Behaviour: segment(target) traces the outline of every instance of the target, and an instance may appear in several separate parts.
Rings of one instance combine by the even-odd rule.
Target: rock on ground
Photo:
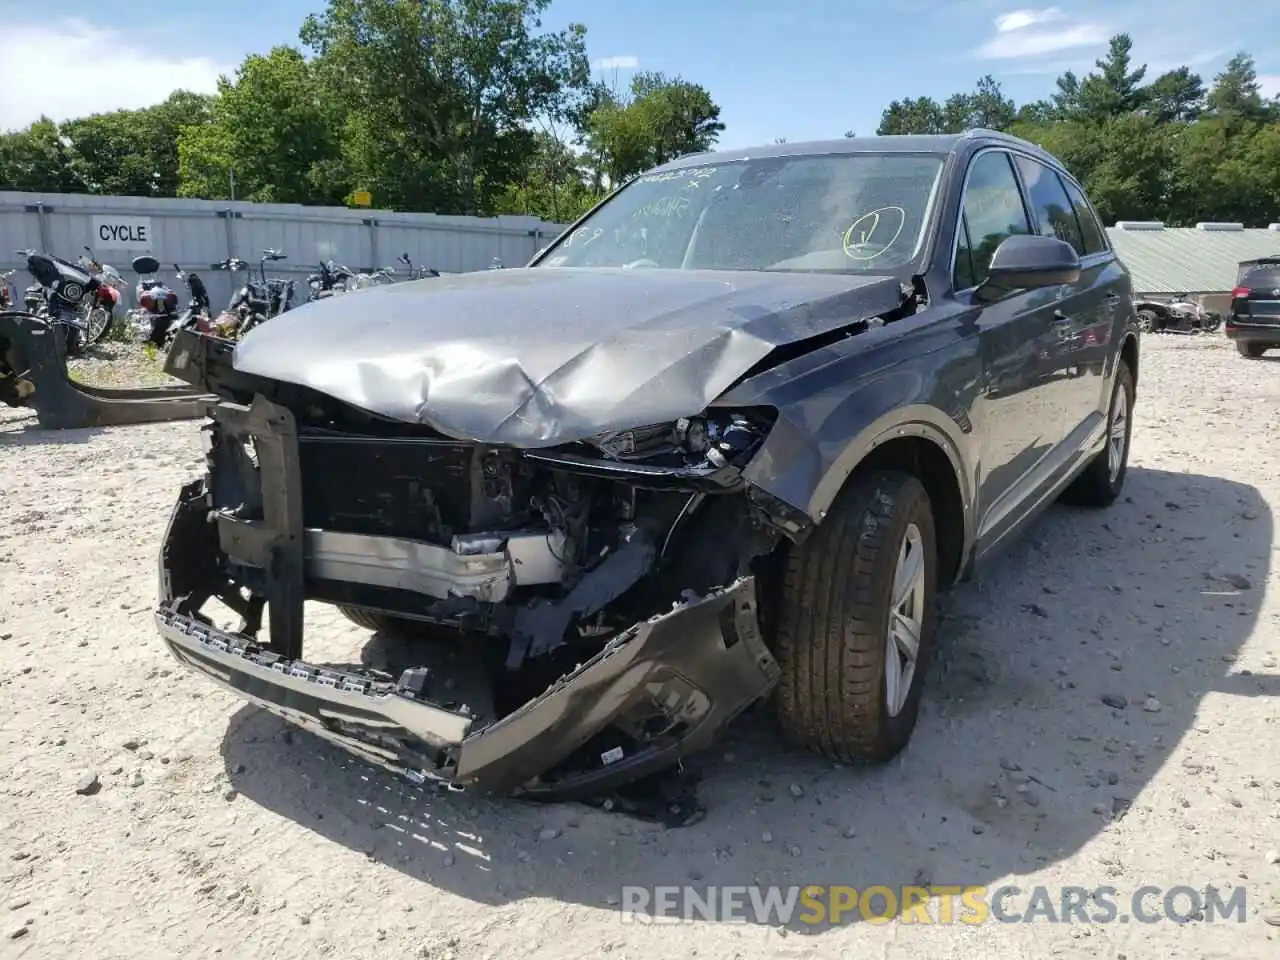
[[[1280,358],[1247,362],[1221,337],[1145,339],[1131,465],[1124,499],[1102,513],[1054,506],[976,582],[961,586],[943,603],[939,651],[914,742],[899,760],[875,772],[841,768],[783,747],[766,721],[748,714],[703,761],[706,820],[671,831],[588,808],[524,805],[407,786],[283,725],[180,669],[161,648],[151,621],[159,537],[180,484],[202,464],[196,423],[43,433],[25,412],[0,411],[0,887],[5,890],[8,955],[55,960],[97,954],[155,960],[179,956],[547,958],[606,953],[615,957],[1035,957],[1263,958],[1280,949],[1280,930],[1259,918],[1280,908],[1280,805],[1280,595],[1274,573],[1280,482]],[[619,922],[623,885],[682,883],[699,885],[842,883],[1116,887],[1124,900],[1142,885],[1247,887],[1250,921],[1111,925],[851,923],[824,932],[711,922],[655,927]],[[307,609],[310,650],[323,659],[355,658],[368,637],[325,608]],[[87,770],[100,774],[93,795],[74,794]],[[1130,709],[1111,709],[1102,696],[1123,697]]]

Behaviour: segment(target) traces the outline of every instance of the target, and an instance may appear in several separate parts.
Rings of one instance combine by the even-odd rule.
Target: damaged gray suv
[[[910,738],[935,637],[934,593],[965,577],[1060,495],[1085,505],[1109,505],[1124,483],[1140,350],[1129,280],[1078,183],[1039,147],[995,132],[849,140],[689,156],[632,179],[568,229],[527,266],[390,285],[305,305],[256,329],[237,344],[185,330],[169,353],[168,370],[213,395],[204,432],[208,474],[183,488],[162,544],[159,631],[177,659],[256,704],[370,759],[421,778],[539,798],[585,796],[649,774],[702,747],[751,703],[770,697],[791,739],[838,761],[886,761]],[[316,663],[303,652],[307,602],[334,604],[358,625],[395,639],[377,665]],[[239,626],[215,624],[212,600],[234,610]]]

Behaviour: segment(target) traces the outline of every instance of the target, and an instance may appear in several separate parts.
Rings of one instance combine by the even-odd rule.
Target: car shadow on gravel
[[[1257,619],[1272,549],[1273,516],[1258,490],[1215,477],[1131,468],[1124,499],[1105,512],[1053,507],[975,582],[963,585],[944,601],[938,653],[915,739],[898,759],[877,769],[843,768],[783,746],[763,710],[748,712],[700,763],[705,820],[674,830],[575,804],[538,805],[414,787],[247,705],[237,713],[222,744],[227,773],[242,797],[333,841],[422,882],[424,897],[436,888],[488,905],[536,897],[618,909],[627,887],[839,884],[858,888],[988,884],[1071,856],[1144,801],[1143,789],[1196,727],[1197,708],[1209,692],[1248,696],[1280,694],[1278,676],[1249,672],[1235,662]],[[1230,813],[1225,799],[1206,788],[1163,815],[1203,821]],[[792,929],[815,933],[826,924],[799,924],[799,910]]]
[[[93,427],[53,430],[39,426],[33,410],[29,419],[9,418],[0,418],[0,447],[26,447],[57,446],[86,443],[105,431],[100,427]]]

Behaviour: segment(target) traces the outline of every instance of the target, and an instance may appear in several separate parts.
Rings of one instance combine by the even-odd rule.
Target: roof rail
[[[1022,149],[1032,151],[1061,170],[1066,171],[1065,164],[1055,156],[1037,143],[1016,136],[1007,132],[986,128],[976,127],[967,129],[960,135],[962,139],[969,140],[981,138],[999,141],[1011,146],[1016,146]]]
[[[1000,140],[1011,143],[1022,143],[1026,142],[1019,138],[1005,132],[987,128],[976,127],[966,129],[961,136],[965,139],[975,139],[980,137]]]
[[[1157,231],[1165,229],[1164,223],[1160,221],[1117,221],[1114,225],[1114,229],[1122,230],[1130,232],[1147,231]]]
[[[1239,232],[1245,229],[1244,224],[1239,222],[1199,222],[1195,224],[1195,229],[1201,231],[1224,232]]]

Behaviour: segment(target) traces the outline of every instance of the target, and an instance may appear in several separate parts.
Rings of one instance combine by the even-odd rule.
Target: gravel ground
[[[69,375],[74,380],[91,386],[118,388],[181,385],[182,381],[167,375],[163,370],[164,354],[137,342],[108,341],[89,346],[84,356],[68,362]]]
[[[894,763],[874,771],[848,770],[784,749],[763,717],[745,717],[704,763],[705,821],[673,831],[575,805],[535,806],[411,788],[187,675],[163,652],[151,622],[158,539],[179,484],[201,464],[194,423],[46,433],[12,410],[0,413],[0,793],[1,956],[38,958],[363,957],[811,957],[1263,958],[1278,955],[1280,913],[1280,589],[1272,576],[1275,507],[1280,499],[1280,362],[1243,360],[1222,338],[1146,337],[1127,497],[1102,514],[1055,507],[983,577],[950,596],[941,628],[943,646],[913,745]],[[1247,922],[1124,924],[852,922],[828,929],[748,923],[624,924],[615,905],[623,884],[752,884],[941,884],[1114,886],[1121,914],[1141,885],[1246,888]],[[339,656],[357,651],[368,637],[324,609],[308,613],[314,650]]]

